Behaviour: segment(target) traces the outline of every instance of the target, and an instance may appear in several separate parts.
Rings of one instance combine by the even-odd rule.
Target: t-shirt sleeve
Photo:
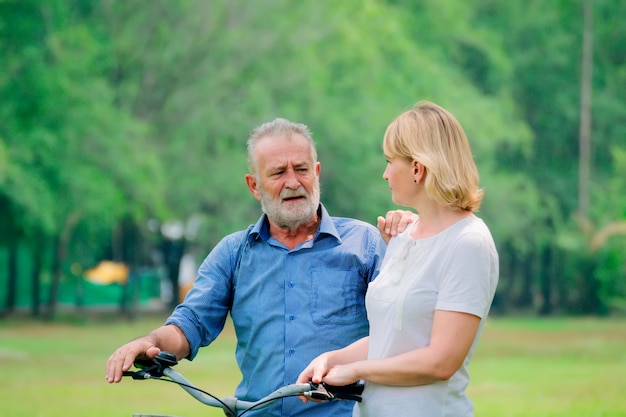
[[[442,265],[443,271],[439,284],[439,294],[436,309],[441,310],[464,312],[483,318],[487,315],[495,292],[493,274],[494,250],[490,241],[481,234],[474,231],[462,234],[456,241],[451,243],[452,249]]]

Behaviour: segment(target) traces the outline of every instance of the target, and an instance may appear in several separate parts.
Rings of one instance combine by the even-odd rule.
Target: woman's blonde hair
[[[399,157],[422,164],[426,168],[425,189],[429,196],[442,205],[472,212],[478,211],[484,192],[479,186],[479,175],[471,152],[469,143],[462,127],[452,114],[436,104],[424,101],[397,117],[388,127],[384,136],[383,150],[387,159]]]

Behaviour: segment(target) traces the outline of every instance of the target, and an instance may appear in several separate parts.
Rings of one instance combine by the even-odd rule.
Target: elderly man
[[[309,127],[279,118],[255,128],[247,142],[249,173],[245,178],[249,191],[261,203],[264,213],[257,223],[223,238],[204,260],[193,288],[162,327],[117,349],[107,361],[107,382],[119,382],[124,371],[129,369],[136,357],[153,357],[161,350],[173,352],[179,358],[194,359],[200,347],[210,344],[222,330],[228,314],[232,317],[237,336],[236,360],[244,378],[234,394],[241,399],[257,400],[283,385],[295,382],[301,370],[315,357],[323,352],[343,347],[369,334],[364,302],[367,285],[378,273],[389,236],[403,230],[412,218],[411,213],[393,211],[378,219],[379,230],[367,223],[355,219],[331,217],[320,202],[320,165]],[[351,416],[352,407],[350,400],[316,404],[303,404],[295,398],[287,398],[251,415],[305,417]]]

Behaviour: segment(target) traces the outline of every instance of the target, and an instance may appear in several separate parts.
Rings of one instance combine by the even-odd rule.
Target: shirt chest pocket
[[[330,272],[312,271],[311,278],[312,282],[311,315],[314,323],[320,325],[345,324],[354,323],[357,319],[365,317],[365,300],[366,282],[360,275],[351,270],[334,270]]]

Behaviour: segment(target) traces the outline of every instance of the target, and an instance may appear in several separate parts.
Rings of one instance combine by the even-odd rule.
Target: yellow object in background
[[[128,280],[129,273],[129,269],[127,265],[123,263],[110,261],[101,261],[95,268],[89,269],[85,272],[85,276],[90,282],[104,285],[113,283],[126,284]]]

